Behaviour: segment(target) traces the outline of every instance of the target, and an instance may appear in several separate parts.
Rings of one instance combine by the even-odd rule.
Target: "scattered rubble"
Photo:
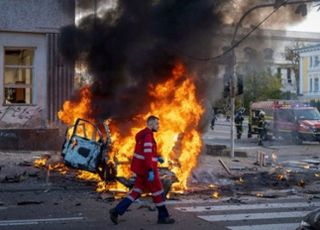
[[[33,163],[28,161],[24,161],[19,163],[18,162],[18,166],[27,167],[33,166]]]
[[[18,183],[25,180],[27,175],[27,173],[25,170],[23,173],[12,175],[14,176],[5,176],[4,179],[1,180],[0,183]]]

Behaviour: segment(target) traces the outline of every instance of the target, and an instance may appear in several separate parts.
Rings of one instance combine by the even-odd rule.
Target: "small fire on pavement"
[[[220,199],[221,197],[220,193],[216,191],[212,193],[212,198],[216,199]]]

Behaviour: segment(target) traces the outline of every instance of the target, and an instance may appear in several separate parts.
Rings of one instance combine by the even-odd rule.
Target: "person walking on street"
[[[212,118],[210,126],[211,130],[214,130],[215,122],[217,119],[215,110],[213,107],[212,112]]]
[[[141,196],[143,191],[148,190],[152,195],[153,200],[158,210],[158,224],[172,224],[176,221],[172,218],[171,219],[165,204],[165,199],[163,187],[159,177],[159,173],[157,165],[158,162],[163,163],[164,161],[162,157],[157,155],[157,145],[152,132],[157,132],[159,128],[159,118],[152,115],[147,118],[147,127],[137,133],[135,137],[136,142],[133,157],[131,164],[131,171],[136,177],[134,185],[132,189],[128,194],[127,197],[120,201],[117,206],[109,211],[111,221],[115,224],[118,224],[118,216],[123,215],[132,203]]]

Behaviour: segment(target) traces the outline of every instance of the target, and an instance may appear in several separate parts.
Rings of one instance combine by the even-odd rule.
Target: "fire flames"
[[[110,121],[112,145],[112,149],[110,155],[110,159],[115,159],[119,162],[130,162],[135,144],[134,137],[137,132],[145,127],[145,121],[148,116],[152,114],[160,118],[160,131],[154,135],[158,144],[158,152],[165,160],[164,167],[169,167],[170,170],[175,173],[179,181],[173,185],[173,190],[178,191],[183,191],[187,189],[187,181],[192,169],[197,165],[197,157],[201,151],[202,141],[199,133],[197,127],[204,110],[198,102],[196,98],[196,88],[191,76],[186,70],[185,66],[181,63],[177,63],[171,72],[171,76],[167,76],[169,80],[161,84],[155,85],[149,85],[149,92],[151,97],[155,99],[150,104],[149,114],[137,114],[136,122],[132,127],[130,132],[125,136],[121,135],[118,128]],[[83,118],[88,120],[94,122],[90,109],[92,97],[89,87],[83,87],[80,92],[80,100],[76,102],[66,101],[63,106],[63,109],[58,113],[58,117],[67,125],[73,125],[77,118]],[[93,179],[99,181],[96,191],[102,191],[114,189],[114,185],[104,184],[97,176],[87,172],[81,171],[78,176],[82,179]],[[117,170],[117,176],[123,176],[128,178],[130,175],[129,164],[119,164]],[[119,183],[116,188],[121,188]]]

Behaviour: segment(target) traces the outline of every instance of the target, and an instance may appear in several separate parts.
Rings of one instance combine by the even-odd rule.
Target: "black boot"
[[[109,212],[111,221],[115,224],[118,224],[118,217],[119,215],[123,215],[125,212],[129,207],[132,203],[132,199],[131,201],[129,198],[125,198],[114,208],[110,209],[110,211]]]
[[[161,206],[157,207],[158,211],[158,219],[157,223],[160,224],[172,224],[176,221],[174,219],[169,217],[169,214],[167,210],[166,206],[162,205],[164,206]]]
[[[111,221],[115,224],[118,224],[118,215],[119,215],[115,208],[113,208],[109,210],[110,217]]]
[[[158,222],[156,223],[161,224],[171,224],[175,223],[175,220],[174,219],[169,217],[165,217],[165,218],[158,219]]]

